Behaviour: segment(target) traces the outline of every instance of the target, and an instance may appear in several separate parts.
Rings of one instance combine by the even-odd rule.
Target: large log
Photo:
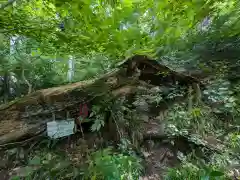
[[[46,123],[53,120],[53,114],[56,120],[65,119],[67,115],[72,118],[78,118],[79,105],[82,103],[86,103],[90,106],[96,104],[100,99],[107,98],[116,98],[120,96],[127,96],[139,90],[142,85],[146,88],[153,87],[149,82],[155,85],[165,85],[177,81],[187,86],[193,83],[200,83],[197,79],[175,72],[164,66],[158,64],[156,70],[149,71],[149,68],[144,69],[144,61],[147,67],[151,61],[145,58],[145,62],[142,58],[137,64],[137,68],[142,70],[137,77],[133,76],[134,70],[131,66],[121,66],[113,71],[93,80],[79,82],[58,87],[40,90],[7,104],[0,106],[0,147],[10,143],[15,143],[30,137],[36,136],[46,132]],[[127,64],[131,64],[133,59],[136,60],[136,58],[131,58]],[[162,73],[158,71],[164,71]],[[129,71],[131,75],[129,76]]]
[[[98,79],[90,80],[62,86],[54,88],[40,90],[26,96],[25,97],[5,105],[0,106],[0,145],[13,142],[18,141],[25,138],[26,136],[30,137],[38,135],[39,133],[43,133],[46,129],[46,123],[53,120],[52,117],[54,113],[55,120],[63,119],[67,118],[66,117],[67,112],[71,118],[76,118],[78,113],[78,108],[81,103],[86,103],[90,105],[97,99],[107,96],[111,95],[115,97],[123,93],[131,93],[135,86],[131,86],[130,79],[127,79],[120,82],[119,71],[120,70],[116,70]],[[124,91],[119,88],[124,86],[128,80],[127,86]]]

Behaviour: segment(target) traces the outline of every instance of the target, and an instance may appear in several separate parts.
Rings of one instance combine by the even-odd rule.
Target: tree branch
[[[4,4],[0,4],[0,8],[1,10],[6,8],[6,7],[11,5],[16,1],[18,0],[8,0],[8,2]]]

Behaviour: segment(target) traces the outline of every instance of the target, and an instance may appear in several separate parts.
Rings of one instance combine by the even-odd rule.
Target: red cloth
[[[87,104],[80,104],[79,111],[79,116],[83,118],[84,118],[88,117],[89,111]]]

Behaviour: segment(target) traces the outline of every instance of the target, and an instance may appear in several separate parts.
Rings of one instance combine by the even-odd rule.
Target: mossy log
[[[46,131],[46,123],[53,120],[52,118],[54,113],[55,120],[66,119],[67,113],[70,118],[77,118],[80,104],[83,103],[87,103],[90,107],[95,104],[101,99],[111,97],[116,98],[120,96],[127,96],[134,93],[139,90],[139,87],[143,86],[149,88],[157,85],[161,86],[178,81],[183,85],[187,86],[192,83],[201,83],[197,79],[192,77],[175,72],[164,66],[158,64],[154,64],[155,70],[150,68],[151,61],[144,56],[145,60],[140,58],[140,60],[136,67],[142,70],[137,78],[132,76],[133,73],[129,76],[128,72],[135,70],[130,66],[121,66],[111,72],[106,74],[99,78],[47,89],[39,90],[19,99],[4,105],[0,106],[0,147],[8,143],[14,143],[32,137],[36,136]],[[138,58],[137,56],[130,59],[123,64],[130,64]],[[162,69],[165,72],[159,73]]]

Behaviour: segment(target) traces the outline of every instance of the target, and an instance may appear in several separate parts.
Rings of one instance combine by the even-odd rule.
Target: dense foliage
[[[239,2],[235,0],[184,1],[162,0],[134,1],[130,0],[118,1],[109,0],[97,1],[84,0],[80,1],[44,0],[18,0],[10,2],[3,1],[0,7],[0,72],[0,92],[1,100],[6,102],[36,90],[60,85],[72,82],[88,79],[104,73],[116,66],[118,62],[134,54],[147,54],[165,63],[174,68],[183,68],[189,70],[198,70],[209,77],[210,85],[203,93],[204,102],[194,106],[192,112],[189,113],[184,103],[172,108],[167,118],[168,122],[167,133],[184,135],[196,142],[204,144],[203,138],[206,134],[221,137],[226,144],[223,155],[214,154],[213,159],[207,161],[200,165],[196,162],[196,157],[182,157],[182,167],[169,170],[169,178],[174,179],[183,179],[190,176],[194,179],[225,178],[226,174],[222,173],[234,161],[239,161],[238,157],[240,146],[239,128],[240,120],[240,78],[239,74],[240,66],[240,45]],[[107,149],[96,153],[89,157],[88,166],[85,170],[85,176],[90,176],[92,180],[97,179],[136,179],[140,174],[142,168],[138,159],[122,154],[113,154]],[[84,176],[82,172],[66,162],[59,170],[51,171],[52,163],[49,167],[44,164],[38,172],[30,173],[31,177],[38,178],[37,174],[42,174],[42,178],[52,176],[73,178]],[[92,128],[93,131],[98,131],[103,124],[100,116]],[[42,165],[43,157],[38,157],[29,164],[36,162]],[[61,170],[67,167],[72,168],[76,174]],[[161,96],[153,95],[153,99],[161,101]],[[105,169],[102,165],[103,164],[110,169]]]
[[[63,83],[68,80],[66,78],[68,69],[67,62],[70,56],[74,56],[75,66],[75,80],[82,80],[103,72],[117,61],[136,53],[143,53],[152,56],[161,56],[168,52],[173,52],[173,49],[181,47],[183,50],[192,49],[193,45],[199,47],[194,49],[194,57],[196,56],[195,50],[198,54],[208,54],[200,52],[202,44],[208,52],[212,50],[207,47],[213,43],[209,38],[202,41],[202,37],[208,36],[214,38],[214,42],[218,43],[217,37],[220,41],[222,36],[228,38],[233,37],[237,32],[237,20],[231,17],[237,17],[237,2],[231,1],[226,2],[208,1],[188,1],[179,3],[174,1],[165,2],[151,1],[141,1],[137,2],[131,1],[82,1],[78,2],[58,1],[47,1],[35,0],[30,2],[22,0],[9,5],[0,11],[0,19],[2,39],[1,55],[4,62],[4,71],[8,65],[8,71],[20,74],[14,71],[26,71],[25,75],[30,84],[37,89],[41,87],[47,87],[41,83],[49,84],[46,86],[52,86],[57,83]],[[198,33],[200,28],[207,26],[212,18],[213,20],[210,31]],[[14,47],[12,47],[14,53],[10,55],[10,39],[17,39]],[[218,31],[221,26],[221,32],[215,32],[215,29]],[[185,57],[183,61],[188,61]],[[231,27],[231,33],[228,27]],[[231,22],[227,21],[231,18]],[[203,24],[199,24],[202,20]],[[45,79],[49,79],[47,83]]]

